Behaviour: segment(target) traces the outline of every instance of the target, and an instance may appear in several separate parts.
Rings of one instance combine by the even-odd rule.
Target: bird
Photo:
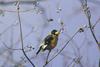
[[[49,52],[50,53],[52,49],[54,49],[56,47],[58,40],[58,36],[59,38],[60,31],[59,31],[55,29],[53,29],[50,34],[46,36],[41,44],[39,49],[36,53],[37,56],[41,50],[42,51],[45,52],[43,51],[48,50]]]

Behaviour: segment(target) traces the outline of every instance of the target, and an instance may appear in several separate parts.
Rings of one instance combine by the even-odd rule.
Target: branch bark
[[[24,46],[23,37],[22,28],[20,16],[20,11],[19,13],[20,6],[19,8],[20,1],[18,0],[17,7],[18,18],[20,26],[20,35],[21,39],[22,51],[24,55],[31,64],[33,67],[35,67],[34,63],[31,61],[27,55],[24,50]]]

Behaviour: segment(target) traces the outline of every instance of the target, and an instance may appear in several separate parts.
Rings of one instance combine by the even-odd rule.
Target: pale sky
[[[59,40],[56,48],[52,50],[52,51],[49,58],[50,59],[57,53],[57,49],[59,51],[65,44],[74,34],[79,28],[86,25],[88,26],[88,21],[83,11],[82,10],[80,0],[45,0],[41,1],[37,0],[39,1],[37,7],[33,7],[35,6],[31,4],[24,4],[20,5],[20,10],[22,11],[20,14],[22,25],[23,34],[24,42],[24,46],[26,51],[28,56],[36,66],[37,67],[43,67],[48,51],[43,52],[41,53],[36,57],[35,56],[35,54],[39,48],[40,43],[41,43],[46,36],[50,33],[50,31],[54,29],[58,29],[59,30],[61,26],[59,21],[63,21],[64,25],[64,29],[63,33],[60,34]],[[21,48],[21,44],[20,41],[17,41],[20,39],[20,35],[18,18],[16,10],[17,7],[13,4],[10,5],[6,6],[1,5],[0,8],[0,12],[1,14],[3,10],[4,12],[4,16],[1,15],[0,18],[0,45],[0,67],[13,67],[19,63],[21,63],[27,67],[31,67],[31,64],[27,61],[25,64],[24,60],[22,63],[21,61],[24,56],[21,50],[11,50],[6,48],[6,47],[7,46],[11,48],[17,49]],[[83,67],[98,67],[98,62],[100,58],[100,50],[98,50],[98,47],[92,36],[89,28],[86,28],[83,33],[78,33],[63,51],[53,60],[46,66],[49,67],[68,67],[68,65],[70,65],[69,67],[72,67],[73,65],[76,67],[81,67],[80,64],[75,63],[73,60],[73,58],[77,58],[81,56],[82,57],[81,60],[80,60]],[[88,0],[88,5],[90,8],[92,18],[91,19],[92,24],[95,24],[96,22],[100,17],[100,4],[99,6],[100,1],[98,0]],[[97,23],[96,28],[95,26],[94,31],[99,42],[100,40],[100,23]],[[29,50],[28,46],[31,46],[35,48],[34,50],[27,51],[28,50]],[[61,11],[58,13],[57,14],[58,8],[61,8]],[[53,21],[52,22],[48,22],[48,19],[53,19]],[[14,0],[4,0],[8,2]],[[7,45],[5,47],[4,42]],[[35,58],[33,58],[31,57],[35,57]],[[69,63],[73,62],[72,63],[72,64]],[[25,11],[27,12],[22,12]],[[5,64],[7,65],[4,65]]]

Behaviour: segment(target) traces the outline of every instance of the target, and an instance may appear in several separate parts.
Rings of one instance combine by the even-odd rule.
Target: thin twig
[[[32,9],[22,10],[21,10],[18,12],[24,13],[25,12],[34,11],[34,8],[30,8]],[[18,11],[12,10],[0,9],[1,10],[5,12],[9,12],[14,13]]]
[[[84,2],[81,1],[84,12],[88,20],[88,22],[89,28],[94,39],[99,48],[100,51],[100,44],[99,44],[95,34],[93,30],[93,27],[96,25],[92,26],[91,21],[91,13],[88,6],[87,5],[87,0],[82,1]]]
[[[99,60],[99,67],[100,67],[100,58]]]
[[[69,66],[73,64],[72,63],[75,61],[73,59],[70,63],[70,64],[69,63],[67,67],[71,67]]]
[[[8,6],[16,3],[17,2],[18,2],[19,1],[14,0],[10,1],[6,1],[8,2],[4,1],[0,1],[0,5],[4,6]],[[20,1],[19,2],[22,4],[29,4],[27,5],[32,4],[36,4],[37,1],[35,0],[27,1],[29,0],[25,1],[27,0],[22,0]],[[42,0],[37,0],[40,1]]]
[[[100,22],[100,18],[98,18],[98,19],[92,27],[94,27],[91,29],[95,29],[93,28]]]
[[[90,18],[88,18],[89,26],[91,32],[93,37],[94,37],[94,39],[97,44],[100,50],[100,44],[99,46],[98,41],[96,37],[92,28],[91,22]]]
[[[3,45],[8,49],[13,50],[23,50],[19,48],[20,49],[16,49],[8,47],[5,43],[5,42],[2,41]]]
[[[48,53],[45,64],[43,67],[46,67],[44,66],[48,63],[48,59],[51,51],[51,49]]]
[[[18,18],[20,26],[20,35],[21,39],[22,51],[25,56],[29,62],[30,62],[33,67],[35,67],[34,63],[30,60],[24,50],[24,46],[23,39],[22,28],[20,16],[19,8],[19,4],[20,4],[19,0],[18,0],[17,7]]]

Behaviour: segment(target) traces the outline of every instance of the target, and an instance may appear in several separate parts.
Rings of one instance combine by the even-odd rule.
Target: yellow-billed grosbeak
[[[60,33],[60,32],[54,29],[54,30],[51,31],[51,34],[46,37],[45,38],[39,49],[36,54],[36,55],[41,51],[49,50],[50,51],[54,48],[56,47],[58,41],[58,37]]]

